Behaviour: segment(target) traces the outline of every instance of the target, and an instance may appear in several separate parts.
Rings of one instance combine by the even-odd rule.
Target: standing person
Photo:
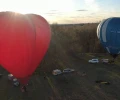
[[[27,89],[25,85],[24,84],[21,88],[22,93],[23,92],[27,92]]]

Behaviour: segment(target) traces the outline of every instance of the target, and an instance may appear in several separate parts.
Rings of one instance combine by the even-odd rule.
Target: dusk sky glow
[[[102,20],[103,19],[110,17],[120,17],[120,7],[119,9],[120,0],[2,0],[0,3],[0,11],[13,11],[23,13],[23,14],[30,13],[38,14],[44,17],[50,23],[67,24],[84,23],[98,22]]]

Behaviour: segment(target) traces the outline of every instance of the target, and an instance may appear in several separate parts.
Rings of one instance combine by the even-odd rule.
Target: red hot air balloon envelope
[[[21,83],[25,85],[28,81],[33,72],[34,72],[41,61],[46,53],[47,50],[49,46],[51,36],[50,27],[46,20],[42,17],[38,15],[32,14],[27,14],[25,15],[12,12],[0,12],[0,63],[8,72],[12,73],[15,77],[19,79]]]

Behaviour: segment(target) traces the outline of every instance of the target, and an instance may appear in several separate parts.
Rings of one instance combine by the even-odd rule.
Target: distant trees
[[[105,51],[101,45],[97,37],[97,32],[96,34],[97,28],[98,23],[93,23],[91,24],[74,25],[51,25],[52,31],[54,35],[53,35],[55,38],[55,35],[58,40],[56,41],[59,41],[68,51],[71,50],[75,52],[79,52],[88,53],[88,52],[95,53],[101,53],[105,52]]]

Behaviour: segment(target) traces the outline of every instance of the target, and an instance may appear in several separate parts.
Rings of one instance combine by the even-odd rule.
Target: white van
[[[99,60],[97,59],[92,59],[87,62],[91,63],[99,63]]]
[[[53,70],[52,74],[55,75],[57,75],[62,74],[61,70],[57,69],[55,70]]]
[[[101,59],[102,63],[108,63],[109,61],[109,59],[102,59],[102,61]]]

